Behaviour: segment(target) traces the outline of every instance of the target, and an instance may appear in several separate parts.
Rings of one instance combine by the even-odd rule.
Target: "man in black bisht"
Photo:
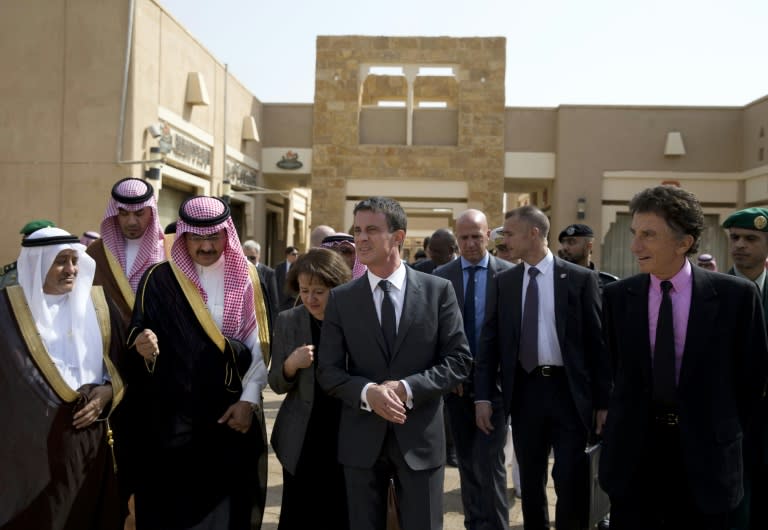
[[[255,269],[247,264],[226,203],[214,197],[195,197],[182,203],[171,260],[157,265],[146,272],[139,287],[127,343],[135,350],[129,382],[141,412],[136,441],[137,454],[136,517],[138,529],[197,529],[251,530],[252,507],[259,506],[256,521],[260,525],[266,490],[266,451],[261,392],[267,381],[265,347],[268,340],[266,310]]]

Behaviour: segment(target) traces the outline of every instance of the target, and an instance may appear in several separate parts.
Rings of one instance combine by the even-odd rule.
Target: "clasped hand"
[[[87,427],[97,420],[103,411],[104,407],[112,400],[113,392],[111,384],[95,385],[87,392],[88,402],[79,410],[73,415],[73,426],[77,429],[81,429]]]
[[[368,387],[366,394],[366,399],[372,411],[384,419],[393,423],[404,424],[406,419],[406,414],[405,403],[407,399],[407,394],[403,384],[398,381],[385,381],[380,384],[374,384]]]

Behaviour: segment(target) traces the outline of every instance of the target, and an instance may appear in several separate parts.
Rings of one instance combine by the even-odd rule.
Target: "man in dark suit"
[[[632,242],[631,250],[642,273],[604,287],[604,332],[613,367],[614,383],[604,434],[604,445],[600,463],[600,483],[611,498],[611,529],[728,529],[728,514],[743,496],[743,472],[742,443],[747,424],[761,398],[765,384],[768,353],[762,309],[756,288],[746,280],[693,267],[686,257],[695,254],[704,225],[703,210],[694,195],[676,186],[660,186],[639,192],[630,202]]]
[[[404,529],[441,529],[443,516],[442,510],[445,446],[441,396],[465,380],[469,372],[469,352],[459,307],[450,282],[406,267],[399,254],[406,232],[407,218],[398,202],[388,198],[374,197],[357,203],[354,212],[354,236],[359,259],[368,267],[367,275],[332,290],[326,310],[318,358],[318,382],[325,391],[343,401],[339,438],[339,458],[345,469],[351,526],[353,530],[378,530],[385,527],[388,484],[393,476],[398,498],[401,524]]]
[[[429,239],[428,249],[429,259],[423,260],[413,265],[413,269],[430,274],[437,268],[457,258],[458,246],[455,235],[448,228],[442,228],[435,231]]]
[[[768,257],[768,209],[753,207],[734,212],[724,221],[723,226],[729,232],[730,254],[734,264],[727,273],[753,282],[761,295],[764,316],[768,319],[768,291],[766,265]],[[768,409],[764,399],[753,424],[750,428],[754,434],[745,438],[745,463],[744,498],[739,507],[729,518],[730,527],[742,530],[761,528],[768,528],[768,508],[764,501],[768,496]]]
[[[500,389],[495,386],[492,391],[493,414],[491,420],[493,430],[489,435],[477,429],[475,421],[474,386],[471,373],[469,380],[446,395],[445,401],[458,460],[465,525],[466,529],[509,529],[509,509],[504,449],[507,431],[507,417],[504,411]],[[476,355],[485,315],[490,312],[490,305],[495,304],[494,279],[497,273],[512,268],[511,264],[491,256],[487,250],[490,232],[485,214],[477,210],[466,210],[456,220],[456,235],[461,257],[436,269],[432,274],[451,280],[463,316],[465,330],[472,355]]]
[[[278,292],[278,309],[281,311],[292,308],[295,304],[298,293],[293,292],[286,284],[287,274],[291,265],[295,262],[299,254],[297,247],[290,246],[285,249],[285,261],[278,263],[275,267],[275,280]]]
[[[279,310],[278,305],[279,301],[275,277],[275,270],[267,266],[260,262],[260,254],[261,246],[257,241],[251,240],[246,240],[242,246],[244,255],[248,261],[256,267],[257,272],[262,284],[262,291],[265,295],[267,303],[267,308],[269,312],[269,318],[270,330],[273,330],[273,325],[276,320]]]
[[[504,408],[510,412],[514,445],[520,468],[524,525],[526,530],[549,528],[548,508],[545,490],[550,449],[554,450],[555,463],[553,473],[557,495],[556,518],[558,529],[579,529],[588,493],[587,462],[584,452],[595,416],[598,431],[605,416],[609,389],[609,368],[601,333],[599,288],[596,273],[554,257],[546,244],[550,226],[548,217],[535,207],[525,206],[508,212],[504,223],[505,243],[513,254],[522,258],[522,263],[496,277],[496,299],[486,318],[478,354],[475,359],[475,396],[477,425],[485,433],[493,432],[493,394],[499,369],[501,370]]]

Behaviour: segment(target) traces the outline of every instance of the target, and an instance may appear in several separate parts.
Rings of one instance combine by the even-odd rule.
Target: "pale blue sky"
[[[164,7],[228,68],[262,102],[313,102],[316,35],[459,36],[506,36],[507,44],[506,106],[556,106],[560,104],[731,105],[740,106],[768,94],[768,0],[470,0],[458,1],[412,0],[298,0],[294,1],[234,0],[159,0]]]

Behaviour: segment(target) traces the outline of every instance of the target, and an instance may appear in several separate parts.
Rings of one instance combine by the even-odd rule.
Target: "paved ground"
[[[276,530],[279,518],[282,484],[282,469],[270,446],[269,461],[268,493],[264,519],[262,527],[263,530]],[[447,467],[445,473],[444,530],[460,530],[464,529],[460,493],[458,472],[456,468]],[[272,426],[282,400],[282,396],[275,395],[268,387],[264,395],[264,406],[269,437],[271,433]],[[519,499],[515,498],[510,476],[508,480],[508,492],[510,500],[510,529],[515,530],[522,530],[522,517]],[[555,495],[551,479],[548,494],[550,502],[550,519],[554,522],[554,505]]]

